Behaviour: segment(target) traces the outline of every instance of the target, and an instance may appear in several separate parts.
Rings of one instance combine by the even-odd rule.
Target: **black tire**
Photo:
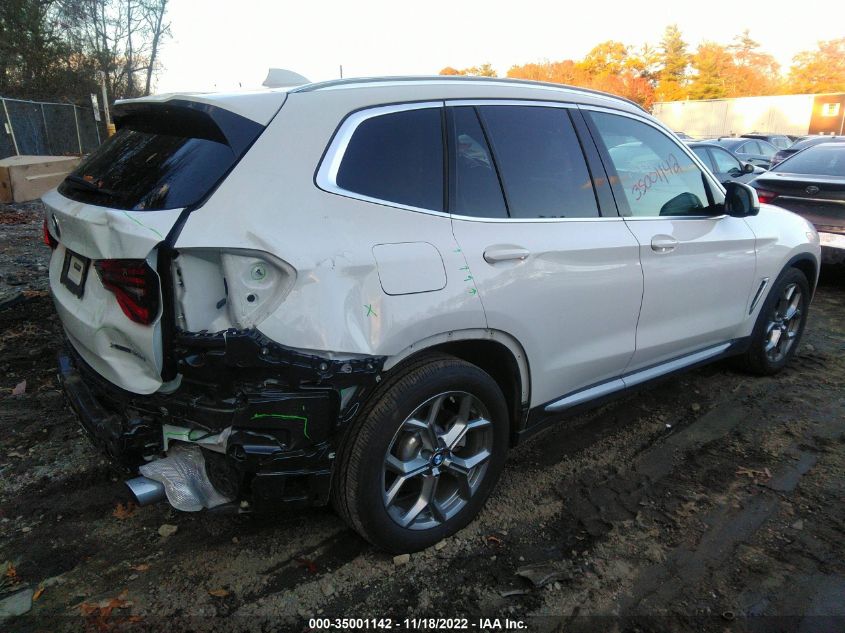
[[[426,356],[397,369],[378,389],[344,436],[337,458],[332,486],[332,504],[340,516],[364,538],[377,547],[391,553],[406,553],[424,549],[453,534],[468,524],[480,511],[498,479],[505,461],[509,435],[508,411],[504,396],[495,381],[485,372],[476,366],[451,356],[437,354]],[[420,408],[440,394],[456,391],[471,395],[486,408],[491,424],[483,430],[485,442],[493,442],[485,468],[463,506],[452,516],[433,527],[422,529],[403,527],[389,514],[385,499],[385,461],[407,419]]]
[[[780,372],[789,362],[796,352],[805,327],[810,297],[810,286],[804,273],[795,268],[787,268],[782,272],[773,285],[760,311],[752,334],[749,348],[739,359],[743,368],[754,374],[768,376]],[[781,357],[772,359],[766,350],[769,336],[769,328],[782,302],[784,291],[794,284],[800,291],[801,295],[798,309],[800,310],[791,345]]]

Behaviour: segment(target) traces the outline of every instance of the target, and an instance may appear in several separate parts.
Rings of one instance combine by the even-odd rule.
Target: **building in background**
[[[710,138],[755,132],[775,134],[803,135],[812,134],[845,134],[845,93],[829,94],[765,96],[704,100],[691,100],[655,103],[652,110],[653,114],[675,131],[685,133],[697,138]]]

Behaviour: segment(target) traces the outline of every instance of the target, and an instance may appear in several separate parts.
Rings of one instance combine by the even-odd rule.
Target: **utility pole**
[[[100,71],[100,76],[102,92],[104,113],[106,128],[107,132],[107,136],[112,136],[115,132],[115,127],[111,122],[108,103],[106,80],[106,74],[104,71]]]

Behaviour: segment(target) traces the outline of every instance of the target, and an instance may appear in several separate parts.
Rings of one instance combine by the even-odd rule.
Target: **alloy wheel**
[[[447,521],[463,509],[477,491],[484,478],[493,449],[493,426],[487,409],[480,399],[466,392],[450,391],[434,396],[419,406],[408,416],[394,435],[384,459],[382,488],[384,505],[390,517],[403,528],[422,530],[433,528]]]
[[[764,338],[764,351],[769,361],[773,363],[779,363],[786,357],[794,344],[800,330],[802,319],[802,292],[797,283],[790,283],[784,287],[770,315],[766,328],[766,334]]]

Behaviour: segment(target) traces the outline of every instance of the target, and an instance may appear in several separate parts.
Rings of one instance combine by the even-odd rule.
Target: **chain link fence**
[[[28,101],[0,97],[0,159],[16,155],[79,155],[86,154],[97,148],[106,136],[103,124],[96,121],[93,109],[76,106],[72,104],[64,104]]]

